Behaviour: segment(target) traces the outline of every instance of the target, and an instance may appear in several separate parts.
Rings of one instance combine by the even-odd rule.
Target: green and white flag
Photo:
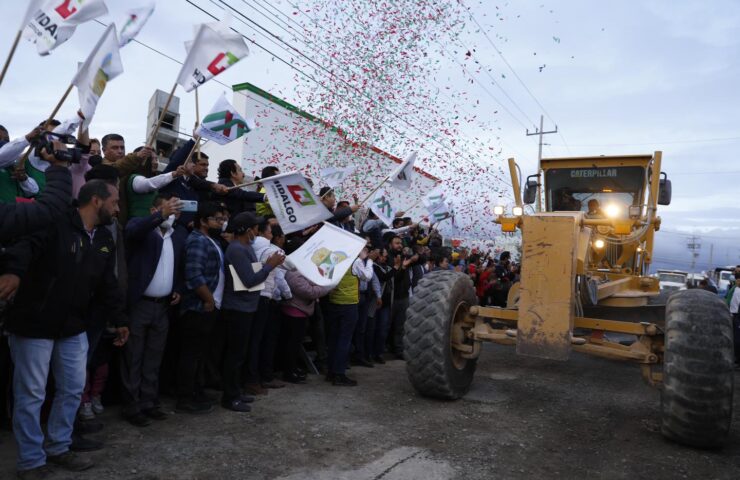
[[[446,218],[451,214],[447,204],[445,195],[440,187],[437,187],[430,192],[424,197],[423,202],[429,213],[430,220],[433,224]]]
[[[254,120],[249,119],[245,120],[228,101],[224,93],[217,101],[213,108],[203,119],[196,133],[196,135],[214,142],[220,145],[224,145],[243,136],[255,128]]]
[[[383,189],[381,189],[376,192],[372,198],[370,206],[371,209],[378,217],[384,223],[390,228],[396,213],[396,209],[391,204],[389,194]]]
[[[285,234],[303,230],[332,217],[332,213],[325,207],[318,196],[312,190],[305,177],[300,172],[288,172],[261,180],[266,192],[270,205],[277,220]]]
[[[320,170],[320,176],[330,188],[334,189],[340,186],[344,181],[344,180],[355,172],[356,167],[352,166],[345,167],[328,167]]]

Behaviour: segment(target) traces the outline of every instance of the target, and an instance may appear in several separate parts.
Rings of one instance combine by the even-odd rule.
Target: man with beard
[[[9,343],[15,367],[13,382],[14,401],[13,428],[18,445],[17,465],[20,478],[33,478],[44,476],[47,461],[72,471],[80,471],[92,467],[92,461],[70,451],[73,425],[85,383],[88,345],[85,322],[92,304],[102,305],[119,332],[114,344],[123,345],[128,337],[122,294],[114,273],[115,245],[109,231],[101,226],[109,225],[118,211],[118,188],[100,180],[92,180],[81,188],[77,208],[72,208],[63,216],[48,225],[46,230],[20,240],[9,249],[8,273],[16,277],[18,288],[5,327],[10,334]],[[56,389],[47,426],[46,444],[40,422],[41,408],[46,395],[46,385],[50,367],[53,372]]]

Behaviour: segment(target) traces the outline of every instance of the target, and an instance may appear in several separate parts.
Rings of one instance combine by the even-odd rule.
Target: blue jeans
[[[346,370],[349,353],[353,335],[358,317],[358,304],[347,305],[343,305],[328,303],[327,314],[326,320],[328,332],[328,372],[337,375],[344,375]]]
[[[56,340],[31,338],[14,335],[9,336],[9,344],[14,365],[13,387],[14,395],[13,429],[18,446],[17,470],[26,470],[46,465],[46,455],[55,456],[69,451],[75,417],[85,385],[88,342],[86,333],[74,336]],[[54,376],[56,390],[47,424],[47,443],[44,450],[44,437],[40,422],[41,408],[46,396],[46,387],[50,365]]]

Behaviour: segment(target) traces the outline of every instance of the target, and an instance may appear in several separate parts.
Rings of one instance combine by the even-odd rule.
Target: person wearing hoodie
[[[259,306],[256,314],[249,346],[246,381],[246,391],[252,395],[266,394],[268,388],[283,388],[285,384],[275,380],[273,370],[275,351],[280,330],[280,323],[279,302],[282,298],[287,299],[291,298],[290,288],[285,280],[285,269],[279,268],[271,272],[265,281],[265,287],[260,293]],[[257,235],[254,240],[253,247],[258,261],[264,264],[274,253],[284,255],[284,250],[270,242],[273,238],[273,226],[263,217],[258,217],[262,220],[257,229]]]
[[[309,318],[314,314],[317,300],[331,292],[331,287],[323,287],[315,284],[295,270],[285,273],[285,279],[291,290],[292,298],[285,300],[281,303],[281,312],[283,316],[282,326],[285,333],[284,365],[283,380],[292,383],[302,383],[305,379],[305,375],[297,370],[297,361],[301,345],[304,338]]]

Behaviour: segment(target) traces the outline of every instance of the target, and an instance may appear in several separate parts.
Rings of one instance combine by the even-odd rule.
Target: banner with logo
[[[320,169],[320,175],[322,179],[330,188],[334,189],[338,187],[350,176],[356,171],[356,167],[352,166],[345,167],[331,167]]]
[[[225,70],[249,54],[248,48],[242,36],[233,32],[224,30],[217,30],[207,24],[201,24],[193,41],[186,44],[188,52],[186,59],[178,76],[177,83],[185,88],[188,93]]]
[[[103,0],[50,0],[32,14],[24,30],[24,37],[36,44],[37,50],[40,55],[48,55],[54,49],[69,39],[74,34],[76,26],[99,17],[107,13],[108,9]]]
[[[123,47],[132,41],[138,34],[154,12],[155,8],[155,3],[151,0],[147,5],[135,8],[129,9],[126,14],[125,19],[120,25],[119,47]]]
[[[326,223],[300,247],[286,258],[286,265],[296,269],[305,277],[318,285],[326,287],[335,287],[348,271],[366,244],[366,240],[345,230]]]
[[[71,83],[77,87],[80,101],[80,110],[84,116],[83,125],[83,130],[87,129],[91,122],[99,100],[103,93],[108,82],[123,72],[123,67],[120,56],[115,24],[110,24],[86,60],[79,69]]]
[[[382,221],[390,228],[392,228],[392,223],[397,210],[392,205],[388,193],[383,189],[379,189],[373,196],[370,203],[370,208],[378,217]]]
[[[417,155],[415,151],[400,165],[397,168],[390,177],[390,183],[392,187],[405,191],[410,189],[415,175],[414,165]]]
[[[215,142],[220,145],[224,145],[243,136],[255,128],[255,124],[253,120],[249,119],[245,120],[227,100],[225,94],[222,94],[212,109],[203,119],[196,132],[196,135]]]
[[[332,213],[328,210],[312,190],[306,178],[300,172],[290,172],[267,178],[262,180],[270,205],[283,231],[287,234],[305,229],[332,217]]]

